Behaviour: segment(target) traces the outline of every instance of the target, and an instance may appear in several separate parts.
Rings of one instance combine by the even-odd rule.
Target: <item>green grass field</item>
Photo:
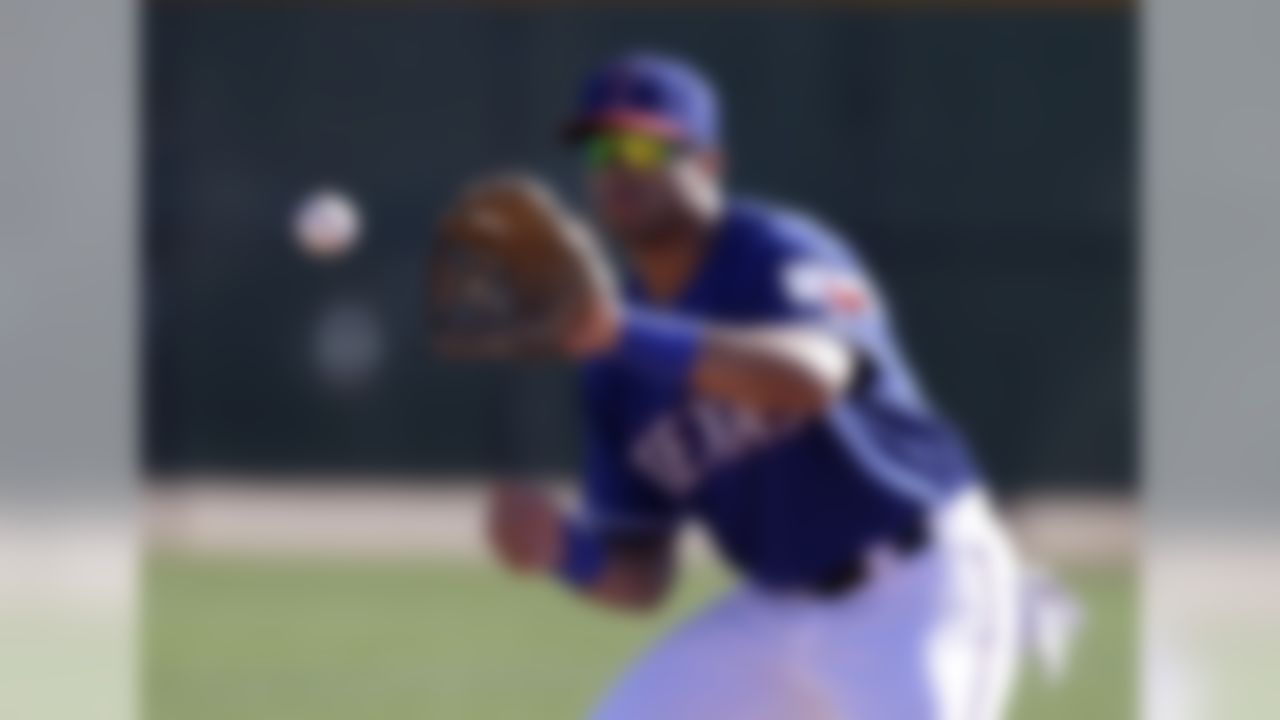
[[[581,716],[632,655],[723,586],[724,579],[708,570],[685,577],[675,602],[657,617],[631,618],[592,608],[547,584],[510,579],[487,567],[407,561],[352,561],[201,558],[166,555],[153,558],[148,567],[145,695],[151,720],[570,720]],[[1088,628],[1069,679],[1057,689],[1029,677],[1018,700],[1018,720],[1125,720],[1135,717],[1133,687],[1133,584],[1124,573],[1098,572],[1070,579],[1088,604]]]

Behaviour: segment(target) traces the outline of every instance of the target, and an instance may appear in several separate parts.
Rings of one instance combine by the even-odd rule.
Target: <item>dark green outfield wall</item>
[[[283,7],[162,5],[150,11],[146,236],[150,461],[158,468],[285,470],[468,470],[495,466],[564,468],[572,461],[576,432],[570,378],[553,368],[444,368],[424,357],[419,330],[420,255],[430,217],[461,179],[482,168],[515,164],[535,166],[574,189],[573,161],[549,140],[581,69],[619,47],[654,46],[690,54],[719,79],[728,104],[734,180],[742,188],[804,204],[859,237],[893,299],[918,363],[940,403],[965,425],[1002,485],[1065,480],[1127,484],[1134,473],[1135,422],[1133,20],[1127,12],[611,11],[431,10],[405,7],[308,9]],[[367,245],[343,266],[317,267],[296,255],[286,233],[289,210],[300,195],[320,182],[339,182],[363,200],[371,227]],[[314,322],[337,304],[366,314],[384,335],[383,362],[364,386],[342,390],[324,384],[312,368],[309,343]]]

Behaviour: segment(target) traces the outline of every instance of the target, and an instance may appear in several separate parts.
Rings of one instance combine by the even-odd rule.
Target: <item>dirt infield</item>
[[[232,482],[214,477],[191,477],[151,487],[146,496],[145,513],[148,544],[152,549],[203,552],[306,554],[404,554],[465,559],[483,557],[482,518],[482,483],[459,478],[426,486],[384,482],[265,483],[239,478]],[[1138,522],[1134,501],[1115,496],[1041,494],[1005,505],[1005,513],[1027,556],[1059,565],[1108,566],[1129,563],[1137,550]],[[705,556],[705,543],[693,532],[690,541],[692,555]]]

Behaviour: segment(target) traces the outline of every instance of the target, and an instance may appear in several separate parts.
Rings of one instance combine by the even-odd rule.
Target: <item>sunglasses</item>
[[[662,167],[680,152],[680,145],[654,135],[629,132],[604,132],[595,134],[585,139],[582,146],[584,160],[589,169],[596,170],[612,167],[638,171],[653,171]]]

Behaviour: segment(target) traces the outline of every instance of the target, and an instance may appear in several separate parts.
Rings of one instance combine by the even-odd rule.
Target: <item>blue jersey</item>
[[[733,202],[688,287],[666,310],[692,319],[727,325],[800,324],[823,328],[857,350],[857,377],[842,399],[819,417],[801,422],[697,396],[685,386],[606,358],[589,363],[583,370],[587,436],[584,502],[588,520],[604,530],[667,529],[687,515],[702,519],[725,558],[745,575],[765,585],[785,587],[813,582],[868,546],[898,530],[979,475],[962,440],[924,398],[895,338],[887,309],[849,243],[806,216],[760,203]],[[629,302],[650,305],[638,283],[630,282]]]

